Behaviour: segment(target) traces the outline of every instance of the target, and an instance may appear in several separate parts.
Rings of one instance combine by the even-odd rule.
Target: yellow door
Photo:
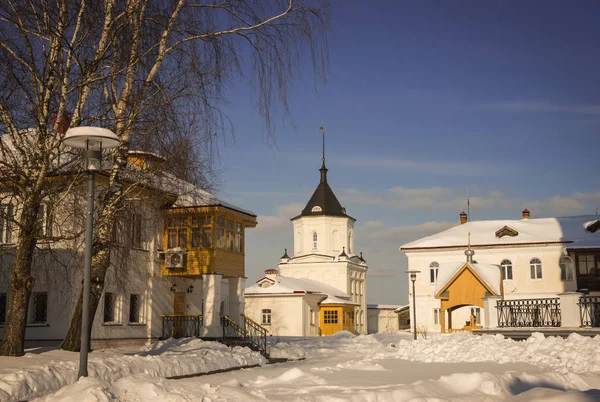
[[[173,314],[177,317],[174,317],[174,333],[173,337],[178,338],[185,336],[185,317],[186,311],[186,292],[175,292],[174,295],[174,304],[173,302],[174,310]]]

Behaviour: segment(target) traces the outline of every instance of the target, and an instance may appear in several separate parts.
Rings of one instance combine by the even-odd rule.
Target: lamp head
[[[416,270],[410,270],[406,271],[410,276],[411,281],[415,281],[416,279],[417,274],[421,272],[422,271]]]
[[[84,156],[86,160],[86,169],[92,171],[100,170],[101,166],[102,152],[103,149],[108,149],[118,147],[121,141],[112,131],[104,128],[96,127],[83,126],[69,129],[66,133],[63,143],[70,147],[84,150]]]

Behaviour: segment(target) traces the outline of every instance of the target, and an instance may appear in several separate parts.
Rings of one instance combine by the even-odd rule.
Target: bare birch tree
[[[0,171],[0,181],[14,183],[9,190],[20,197],[19,233],[12,273],[8,314],[1,354],[22,355],[26,312],[32,287],[31,258],[36,240],[34,229],[40,203],[46,195],[48,174],[57,174],[61,135],[55,128],[64,125],[67,112],[71,113],[70,125],[95,124],[112,129],[123,142],[113,153],[108,188],[99,199],[100,214],[94,235],[92,276],[97,283],[92,292],[90,313],[93,318],[103,289],[103,281],[110,264],[110,241],[116,215],[123,201],[124,176],[129,148],[153,144],[148,138],[161,138],[163,133],[156,127],[167,115],[184,125],[194,120],[193,136],[209,138],[231,128],[221,108],[226,100],[224,91],[232,81],[241,78],[250,83],[255,99],[255,105],[269,133],[273,133],[275,111],[288,112],[287,97],[291,82],[298,75],[305,55],[310,58],[317,79],[323,81],[327,65],[327,33],[329,9],[325,0],[232,0],[199,2],[188,0],[6,0],[0,7],[0,49],[6,74],[0,83],[0,116],[4,131],[10,136],[11,147],[0,144],[6,174]],[[65,349],[78,350],[80,346],[81,294],[63,345]],[[33,127],[28,137],[23,135],[22,127]],[[53,116],[59,117],[54,126],[48,125]]]

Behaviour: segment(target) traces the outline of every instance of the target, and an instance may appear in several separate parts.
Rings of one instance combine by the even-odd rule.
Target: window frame
[[[434,284],[437,283],[437,279],[439,271],[439,264],[437,261],[433,261],[429,264],[430,274],[430,284]]]
[[[440,308],[435,308],[433,309],[434,319],[434,325],[440,325]]]
[[[509,281],[514,279],[513,272],[513,265],[511,260],[507,259],[503,259],[500,264],[501,268],[502,281],[503,280]]]
[[[39,326],[44,326],[48,324],[48,291],[35,291],[37,292],[32,292],[31,297],[30,308],[29,312],[28,325]],[[43,319],[38,319],[37,315],[40,310],[36,305],[38,302],[38,298],[43,296],[45,300],[45,306],[42,307],[41,311],[43,311]]]
[[[137,293],[131,293],[129,296],[129,311],[128,324],[134,324],[134,325],[143,323],[142,314],[142,298],[141,294]],[[133,300],[136,300],[136,304],[137,310],[132,309],[133,305]],[[137,316],[137,320],[132,320],[132,313],[135,313]]]
[[[312,241],[313,245],[312,246],[312,250],[314,251],[318,249],[318,233],[315,231],[313,231],[312,234]]]
[[[8,293],[4,292],[0,292],[0,300],[3,302],[0,302],[0,328],[5,326],[8,303]]]
[[[117,309],[118,303],[118,294],[114,292],[104,292],[102,304],[103,306],[103,325],[120,325],[120,320],[118,308]],[[107,309],[106,311],[107,303],[107,295],[110,295],[112,300],[112,308],[111,310],[112,320],[107,320]]]
[[[262,309],[261,312],[261,325],[271,325],[272,321],[272,309]]]
[[[561,281],[566,282],[572,282],[575,276],[574,271],[575,264],[574,259],[569,256],[562,255],[559,260],[559,265],[560,271]],[[570,261],[568,265],[565,265],[564,262],[566,260]]]
[[[529,264],[530,268],[530,279],[533,280],[543,280],[543,265],[540,259],[536,257],[535,257],[531,259]]]
[[[338,324],[339,322],[339,317],[338,310],[324,310],[323,313],[323,320],[324,324]]]

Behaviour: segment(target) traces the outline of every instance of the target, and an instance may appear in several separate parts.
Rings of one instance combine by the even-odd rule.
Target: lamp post
[[[93,229],[94,197],[94,173],[101,169],[102,150],[117,147],[120,143],[119,139],[111,130],[95,127],[77,127],[68,130],[63,141],[64,144],[73,148],[84,149],[85,167],[88,173],[88,189],[84,269],[81,340],[80,351],[80,361],[78,377],[88,377],[88,357],[90,341],[90,312],[91,272]]]
[[[416,319],[416,304],[415,287],[415,283],[417,275],[417,274],[421,272],[422,271],[414,270],[409,270],[405,272],[410,275],[410,279],[412,283],[413,308],[413,330],[414,340],[417,340]]]

